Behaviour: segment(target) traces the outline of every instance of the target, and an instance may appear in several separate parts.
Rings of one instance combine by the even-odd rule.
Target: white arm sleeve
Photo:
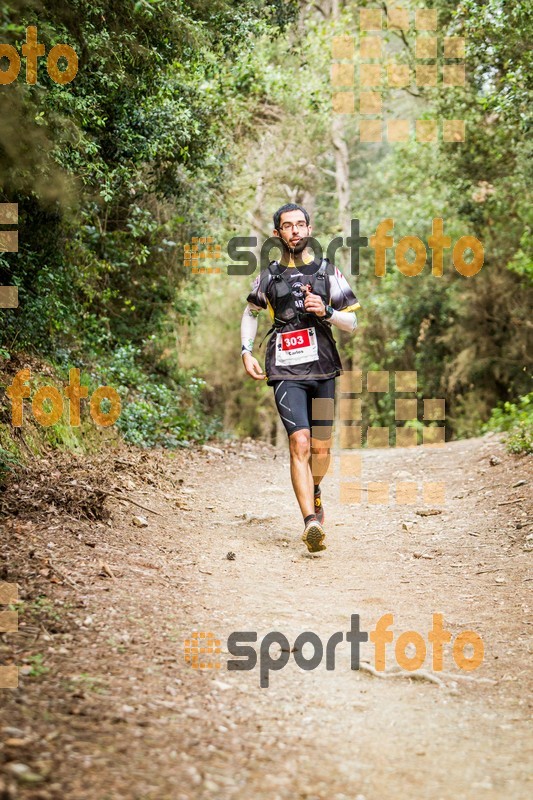
[[[335,311],[328,321],[333,325],[334,325],[341,330],[351,333],[357,328],[357,318],[355,312],[351,311]]]
[[[241,322],[241,342],[243,350],[247,350],[251,353],[253,349],[254,341],[257,333],[259,309],[252,304],[248,304],[244,310]]]

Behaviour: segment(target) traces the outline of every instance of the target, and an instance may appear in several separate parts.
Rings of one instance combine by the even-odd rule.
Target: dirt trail
[[[202,452],[145,462],[147,474],[158,468],[161,479],[147,483],[123,473],[129,498],[159,514],[114,499],[112,525],[78,525],[60,517],[52,526],[18,518],[6,526],[2,556],[12,560],[2,579],[16,581],[33,601],[38,593],[48,596],[47,619],[42,625],[21,624],[20,633],[5,635],[4,647],[13,645],[18,664],[27,653],[40,653],[46,674],[21,676],[21,689],[1,692],[2,709],[0,797],[83,800],[248,800],[382,800],[424,797],[428,800],[519,799],[532,797],[529,654],[531,571],[531,464],[527,459],[507,457],[495,438],[483,438],[428,448],[365,451],[365,481],[445,481],[446,503],[434,517],[415,514],[428,506],[341,505],[337,472],[324,482],[328,550],[316,557],[307,554],[299,538],[301,524],[289,483],[287,454],[254,444],[226,449],[224,455]],[[445,646],[442,685],[403,677],[386,679],[350,669],[350,649],[345,641],[336,647],[336,670],[301,671],[292,654],[285,669],[270,674],[269,688],[259,688],[259,669],[227,672],[227,639],[232,631],[257,631],[259,644],[269,631],[281,631],[292,645],[301,631],[314,631],[325,643],[335,631],[349,631],[351,614],[359,614],[362,629],[370,632],[383,614],[393,613],[394,643],[387,648],[387,668],[394,668],[394,644],[402,631],[417,630],[429,646],[424,670],[433,671],[427,633],[437,612],[453,636],[468,628],[483,637],[484,663],[472,674],[457,669],[449,644]],[[211,631],[222,641],[221,670],[193,669],[184,662],[183,644],[193,631]],[[369,642],[361,645],[361,657],[374,664],[374,646]],[[145,515],[149,527],[133,527],[132,516]],[[26,574],[22,567],[30,552],[35,568]]]

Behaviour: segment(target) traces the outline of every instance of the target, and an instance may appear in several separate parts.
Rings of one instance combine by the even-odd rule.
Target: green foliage
[[[44,675],[50,671],[49,667],[45,666],[44,659],[44,654],[38,653],[27,657],[27,662],[30,666],[29,676],[33,678],[34,677],[40,677]]]
[[[533,237],[531,233],[531,229],[527,229],[524,233],[520,241],[520,247],[508,264],[508,269],[523,277],[527,278],[529,282],[533,283]]]
[[[16,455],[0,446],[0,488],[4,485],[7,478],[12,471],[20,462]]]
[[[452,243],[465,234],[478,237],[486,253],[482,271],[470,279],[458,274],[446,249],[443,277],[432,276],[429,261],[421,275],[410,278],[400,274],[389,251],[387,277],[375,278],[372,249],[361,251],[361,275],[352,278],[362,305],[356,338],[342,340],[345,364],[364,369],[417,370],[420,397],[445,397],[450,432],[459,436],[475,434],[497,404],[510,403],[529,392],[530,311],[533,300],[531,249],[531,107],[530,96],[532,13],[526,0],[432,0],[439,14],[439,34],[466,38],[467,86],[383,93],[387,117],[465,119],[467,135],[464,143],[363,145],[359,142],[356,115],[331,120],[331,38],[347,32],[359,36],[355,3],[342,3],[336,20],[329,16],[331,6],[292,2],[167,0],[126,3],[52,0],[45,9],[31,0],[11,1],[0,8],[6,39],[20,47],[26,24],[36,24],[45,48],[62,41],[73,45],[81,57],[78,77],[65,87],[51,83],[41,60],[37,85],[29,86],[21,79],[0,93],[0,199],[20,202],[20,253],[0,255],[0,283],[19,286],[20,309],[2,311],[1,345],[46,353],[65,370],[73,362],[86,365],[96,386],[103,372],[124,391],[124,407],[117,426],[129,440],[145,445],[174,446],[201,439],[213,431],[204,414],[224,415],[224,427],[240,434],[269,435],[275,415],[269,389],[246,380],[240,360],[237,329],[250,278],[191,278],[182,262],[183,245],[193,236],[210,235],[224,246],[231,235],[270,235],[270,212],[289,199],[309,206],[321,243],[347,231],[338,209],[338,147],[348,152],[351,216],[360,218],[362,235],[371,236],[380,220],[393,217],[395,244],[404,235],[416,235],[427,244],[433,218],[441,217]],[[393,424],[393,399],[373,394],[365,412],[372,424]],[[397,31],[382,34],[395,59],[413,65],[415,56]],[[47,434],[66,444],[69,433],[58,428]],[[419,2],[405,0],[412,15]]]
[[[484,431],[494,430],[507,432],[507,450],[512,453],[533,453],[533,392],[519,398],[517,403],[506,402],[500,407],[494,409],[489,420],[484,427]]]
[[[182,374],[179,384],[171,381],[165,384],[146,374],[146,370],[140,367],[141,350],[132,345],[125,345],[117,350],[100,373],[116,389],[123,400],[121,414],[116,424],[126,441],[145,447],[162,446],[172,448],[202,441],[213,435],[218,428],[216,419],[208,419],[202,406],[202,393],[206,383],[192,374]]]
[[[79,72],[69,85],[57,85],[49,78],[43,57],[39,60],[37,83],[29,86],[24,79],[24,63],[18,80],[0,92],[0,201],[19,202],[20,251],[16,254],[0,254],[0,284],[18,285],[20,308],[2,311],[0,343],[9,350],[27,350],[43,354],[55,363],[105,364],[113,352],[124,355],[135,347],[137,372],[128,385],[131,395],[118,425],[128,440],[146,444],[178,444],[205,436],[210,430],[200,410],[201,384],[183,372],[167,347],[152,344],[157,334],[162,344],[174,326],[194,314],[199,301],[192,297],[182,259],[183,244],[200,231],[220,205],[227,183],[236,130],[248,130],[257,91],[254,81],[242,80],[255,38],[279,34],[298,13],[297,2],[246,0],[237,4],[224,0],[153,0],[120,4],[109,0],[37,3],[32,0],[13,0],[0,6],[1,39],[21,49],[27,25],[35,25],[47,52],[55,43],[69,43],[79,55]],[[60,424],[47,433],[54,444],[72,446]]]
[[[235,128],[244,112],[243,98],[249,90],[233,76],[232,65],[245,58],[255,36],[284,26],[295,12],[294,5],[247,0],[241,3],[164,0],[123,5],[106,1],[49,2],[45,8],[23,1],[2,5],[0,13],[7,40],[20,47],[28,24],[34,24],[46,49],[59,42],[69,43],[79,54],[79,71],[72,83],[62,86],[51,81],[41,58],[35,87],[25,84],[23,69],[17,82],[5,88],[0,97],[0,199],[19,202],[20,253],[0,256],[0,283],[14,283],[19,286],[20,308],[3,312],[3,342],[52,354],[57,346],[84,350],[87,338],[104,351],[123,341],[141,342],[162,324],[166,314],[178,300],[186,275],[179,256],[181,244],[208,215],[205,195],[221,189]]]

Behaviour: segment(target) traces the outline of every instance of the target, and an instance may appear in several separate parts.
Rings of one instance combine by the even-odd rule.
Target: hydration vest
[[[264,338],[270,337],[265,352],[265,369],[270,386],[279,379],[301,380],[330,378],[340,374],[342,367],[331,328],[331,324],[326,320],[306,311],[303,304],[305,292],[298,293],[297,282],[301,281],[302,285],[310,284],[311,292],[320,296],[325,305],[329,304],[331,292],[330,278],[334,273],[334,267],[327,259],[323,259],[318,270],[308,275],[304,273],[305,266],[294,271],[302,274],[292,284],[285,274],[286,268],[277,261],[271,262],[262,275],[261,287],[273,312],[273,325]],[[318,361],[281,367],[276,364],[276,350],[279,344],[277,334],[298,330],[304,328],[315,328],[319,354]]]
[[[301,326],[305,327],[318,322],[329,332],[329,325],[324,325],[323,320],[297,306],[296,299],[294,295],[294,287],[284,276],[285,267],[280,273],[280,263],[274,260],[268,267],[268,274],[272,277],[265,289],[265,294],[273,310],[274,316],[272,328],[267,334],[268,335],[275,330],[280,330],[286,327]],[[304,276],[311,287],[311,292],[320,296],[326,306],[329,302],[330,294],[329,276],[331,265],[327,259],[323,259],[319,268],[315,273],[308,276]]]

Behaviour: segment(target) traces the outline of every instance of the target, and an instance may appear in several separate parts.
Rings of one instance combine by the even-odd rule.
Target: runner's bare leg
[[[313,482],[317,487],[328,470],[331,458],[330,447],[331,449],[331,439],[320,440],[322,439],[311,438],[311,454],[309,460],[309,464],[313,477]]]
[[[314,495],[313,478],[310,466],[310,431],[305,428],[294,433],[289,436],[290,463],[291,479],[294,491],[301,510],[302,515],[304,518],[315,513],[314,504]]]

